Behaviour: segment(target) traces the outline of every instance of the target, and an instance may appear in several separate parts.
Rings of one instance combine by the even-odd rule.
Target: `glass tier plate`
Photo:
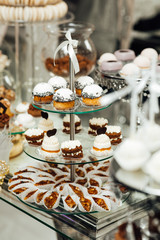
[[[24,152],[30,157],[36,160],[43,162],[51,163],[55,164],[72,165],[78,165],[76,164],[82,165],[90,163],[92,163],[104,161],[112,158],[112,155],[108,156],[106,156],[98,157],[91,154],[89,149],[87,149],[87,148],[83,150],[83,158],[65,158],[61,155],[57,157],[53,158],[45,158],[41,156],[41,147],[34,147],[27,144],[25,144],[24,148]]]
[[[78,210],[76,210],[72,212],[70,212],[66,210],[63,208],[63,204],[61,203],[60,202],[59,207],[50,210],[46,208],[43,206],[38,205],[34,203],[29,203],[24,201],[20,198],[17,196],[16,196],[19,201],[20,201],[29,207],[33,208],[31,209],[40,210],[38,211],[49,213],[61,215],[70,215],[74,214],[79,215],[84,215],[88,214],[99,213],[96,211],[86,212],[82,212]],[[126,202],[130,196],[131,194],[131,193],[129,190],[127,193],[123,194],[122,199],[122,203]],[[118,206],[117,208],[119,208]],[[115,209],[114,210],[115,212]]]
[[[140,192],[157,196],[160,196],[160,184],[158,184],[151,179],[151,177],[141,170],[135,171],[127,171],[121,168],[114,158],[111,162],[110,171],[111,175],[120,183],[132,189]]]
[[[5,129],[0,129],[0,134],[4,132],[5,134],[8,133],[8,135],[12,135],[23,134],[25,131],[25,129],[18,130],[18,131],[10,129],[9,127],[8,129],[3,130]]]
[[[43,111],[54,113],[69,114],[82,114],[95,112],[103,110],[109,107],[110,106],[112,105],[110,104],[111,105],[101,106],[88,106],[84,105],[80,99],[76,99],[75,103],[75,107],[71,110],[65,110],[67,111],[62,110],[58,110],[54,108],[53,103],[47,104],[41,104],[37,103],[41,106],[39,107],[34,104],[38,104],[33,102],[32,104],[34,107]]]

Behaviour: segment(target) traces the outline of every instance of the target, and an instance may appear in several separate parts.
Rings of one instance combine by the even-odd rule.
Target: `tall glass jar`
[[[90,37],[90,36],[94,30],[95,29],[93,25],[89,23],[76,22],[72,22],[70,23],[62,24],[53,29],[48,25],[48,26],[45,30],[48,34],[48,40],[42,50],[42,58],[46,69],[51,73],[55,75],[64,76],[62,77],[68,78],[69,76],[69,58],[67,48],[66,46],[61,49],[57,54],[56,59],[54,65],[54,58],[53,60],[55,50],[60,43],[66,40],[66,39],[65,35],[68,30],[70,30],[72,38],[73,39],[78,40],[78,45],[76,51],[76,55],[79,63],[80,71],[80,72],[76,74],[76,78],[77,77],[90,74],[94,69],[96,61],[96,57],[97,57],[95,46],[93,42]]]

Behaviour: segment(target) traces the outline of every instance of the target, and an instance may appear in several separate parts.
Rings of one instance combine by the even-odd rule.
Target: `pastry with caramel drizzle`
[[[54,184],[55,182],[51,180],[42,180],[34,184],[36,186],[43,186],[44,184],[44,186],[48,184]]]
[[[24,199],[25,201],[31,197],[38,189],[35,190],[30,192],[24,197]]]
[[[52,192],[49,196],[44,198],[44,202],[45,206],[49,209],[52,209],[54,206],[59,196],[60,195],[56,192]]]
[[[68,195],[65,200],[66,204],[71,208],[74,208],[76,205],[75,201],[72,199],[70,195]]]
[[[97,205],[106,210],[107,212],[109,209],[107,205],[104,200],[105,199],[93,197],[93,199]]]
[[[98,192],[96,188],[92,187],[88,187],[87,189],[88,193],[92,195],[96,195]]]
[[[47,192],[46,190],[45,192],[41,192],[37,194],[36,198],[36,202],[39,203],[41,202],[44,196]]]
[[[69,184],[69,185],[75,194],[79,197],[84,197],[83,193],[80,189],[80,188],[71,184]]]
[[[80,202],[84,209],[88,212],[91,210],[91,206],[92,204],[91,200],[83,197],[81,197],[80,200]]]

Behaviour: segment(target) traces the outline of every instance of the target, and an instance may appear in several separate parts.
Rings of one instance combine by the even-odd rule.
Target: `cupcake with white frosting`
[[[69,134],[70,132],[70,115],[67,114],[63,119],[63,127],[62,131],[65,133]],[[82,129],[81,123],[81,119],[76,115],[74,115],[75,129],[75,133],[79,133]]]
[[[87,86],[85,87],[82,92],[82,101],[85,105],[90,106],[98,106],[100,105],[100,101],[99,100],[103,93],[103,89],[98,85],[97,84],[93,84],[89,86]]]
[[[29,103],[25,102],[20,102],[22,103],[19,103],[16,107],[15,111],[18,113],[26,113],[27,112],[29,107]]]
[[[97,130],[100,128],[106,127],[108,124],[108,120],[104,118],[97,118],[93,117],[93,118],[89,120],[89,123],[88,134],[95,136],[97,135]]]
[[[60,88],[62,89],[58,89],[55,93],[53,99],[53,103],[54,107],[58,110],[69,110],[74,108],[75,104],[75,95],[70,89],[66,88]]]
[[[55,91],[56,91],[61,88],[66,88],[67,86],[67,81],[65,80],[66,79],[60,76],[55,76],[51,78],[50,78],[48,82],[50,84],[51,84],[54,90]]]
[[[31,128],[32,129],[27,129],[29,130],[25,131],[24,135],[28,143],[29,144],[35,146],[40,146],[42,143],[44,137],[44,133],[43,130],[39,129]]]
[[[93,78],[92,78],[88,76],[82,76],[78,78],[75,82],[75,86],[76,94],[80,97],[82,93],[83,88],[92,84],[94,84],[94,82]]]
[[[33,91],[32,95],[33,93],[33,98],[35,103],[40,103],[42,104],[51,103],[53,99],[53,88],[51,84],[43,82],[40,82],[42,83],[38,83],[34,88]]]
[[[52,120],[51,118],[50,120],[48,113],[47,112],[43,112],[42,110],[41,114],[42,118],[39,122],[38,124],[38,128],[42,129],[44,132],[48,132],[46,131],[51,130],[54,128],[54,124]]]
[[[68,140],[70,141],[66,141],[62,142],[61,147],[62,155],[63,157],[78,158],[82,158],[83,156],[83,151],[81,143],[79,140]]]
[[[112,145],[116,145],[122,142],[122,137],[121,128],[120,126],[116,126],[108,125],[106,129],[107,129],[106,131],[106,135],[110,138],[111,142]]]
[[[30,114],[26,113],[20,113],[22,114],[18,114],[14,123],[15,123],[16,126],[21,126],[25,128],[31,128],[35,125],[35,121],[34,119]]]

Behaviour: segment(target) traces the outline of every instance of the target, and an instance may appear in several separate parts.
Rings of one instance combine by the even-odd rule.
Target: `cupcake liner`
[[[73,211],[77,208],[78,202],[78,196],[74,195],[66,195],[68,196],[63,196],[62,199],[64,207],[65,210],[69,211]],[[75,202],[75,206],[72,208],[67,204],[65,200],[66,200],[67,197],[69,197]]]
[[[63,196],[64,195],[65,196],[69,195],[70,191],[69,192],[70,188],[68,183],[64,183],[66,184],[63,184],[57,187],[56,190],[57,192]]]
[[[34,201],[34,195],[38,190],[38,188],[33,186],[31,187],[21,194],[21,198],[23,201],[33,203]]]
[[[39,177],[35,179],[34,186],[38,187],[40,189],[51,190],[52,189],[54,184],[55,184],[55,181],[47,177],[43,179]]]
[[[59,204],[60,198],[61,195],[55,191],[50,191],[48,192],[47,192],[43,198],[43,199],[42,201],[44,206],[48,209],[53,209],[57,208]]]
[[[55,183],[57,183],[65,178],[66,179],[70,179],[70,175],[67,173],[62,172],[58,174],[57,174],[54,179]]]
[[[29,189],[33,187],[33,184],[29,183],[22,183],[16,186],[11,190],[13,194],[18,195],[16,196],[21,197],[24,192]],[[22,192],[18,193],[16,192],[19,191],[22,190]],[[24,189],[25,188],[27,189]]]
[[[61,179],[55,183],[54,187],[53,185],[53,190],[58,187],[64,184],[70,183],[71,182],[69,178],[64,178],[62,179]]]
[[[74,183],[70,183],[72,184],[69,184],[69,194],[71,195],[75,195],[79,197],[83,197],[84,195],[84,187],[79,184]]]
[[[110,199],[107,198],[101,195],[92,195],[92,197],[94,204],[94,210],[97,211],[103,212],[103,211],[107,212],[111,210],[111,203]],[[106,209],[100,205],[95,201],[96,199],[101,200],[103,201],[102,205],[104,203],[105,204],[107,209]]]

